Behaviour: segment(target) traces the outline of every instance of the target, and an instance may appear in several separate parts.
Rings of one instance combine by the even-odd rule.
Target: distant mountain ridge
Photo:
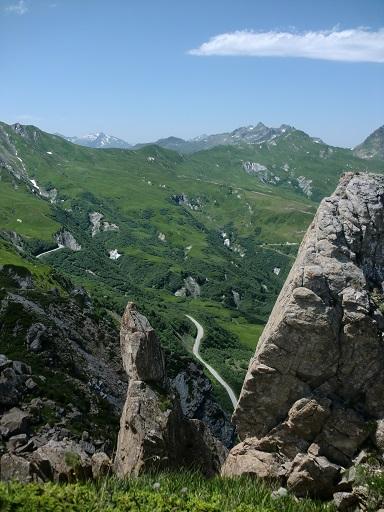
[[[170,137],[157,140],[154,144],[158,145],[166,149],[171,149],[185,154],[192,153],[213,148],[222,145],[229,145],[258,144],[270,141],[278,137],[295,130],[295,128],[286,124],[281,125],[279,128],[268,127],[260,122],[256,125],[251,125],[237,128],[231,132],[225,132],[217,134],[206,135],[206,134],[187,140],[172,136]],[[142,147],[147,144],[137,144],[134,149]]]
[[[354,148],[354,154],[360,158],[367,159],[377,158],[378,159],[384,159],[384,125],[383,125],[369,135],[362,143]]]
[[[73,143],[83,146],[94,148],[116,148],[127,149],[133,147],[129,143],[121,139],[114,136],[108,135],[102,132],[97,132],[84,135],[79,137],[75,136],[70,137],[59,134],[55,134]]]
[[[294,132],[299,132],[304,134],[315,143],[325,144],[320,138],[310,136],[290,125],[284,124],[276,128],[267,126],[261,122],[257,124],[240,127],[232,131],[215,134],[204,134],[187,140],[176,136],[165,137],[151,142],[132,145],[120,138],[100,132],[87,134],[79,137],[73,135],[72,137],[56,134],[66,140],[79,145],[94,148],[116,148],[137,150],[146,146],[155,145],[184,154],[190,154],[224,145],[237,146],[249,146],[266,143],[274,145],[279,138],[288,136]],[[366,138],[364,142],[354,148],[354,155],[363,159],[369,159],[373,158],[384,159],[384,124]]]

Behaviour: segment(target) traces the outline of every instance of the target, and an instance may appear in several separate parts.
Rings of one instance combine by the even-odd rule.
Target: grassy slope
[[[295,132],[271,146],[218,147],[186,157],[151,145],[137,151],[113,150],[95,150],[77,146],[28,126],[20,136],[5,125],[1,125],[22,161],[8,155],[8,159],[18,168],[24,164],[30,177],[46,189],[54,187],[58,190],[58,202],[53,205],[31,193],[27,186],[11,180],[7,171],[0,169],[0,230],[14,230],[31,242],[31,249],[37,251],[36,239],[52,243],[54,233],[62,226],[70,230],[83,247],[79,253],[63,250],[46,257],[46,261],[84,286],[110,309],[120,312],[128,299],[136,300],[159,330],[166,345],[173,350],[179,350],[177,335],[185,330],[194,333],[184,315],[189,312],[205,325],[207,336],[201,352],[239,392],[247,365],[272,306],[294,259],[297,246],[285,246],[286,242],[298,244],[316,209],[316,204],[289,184],[287,174],[282,168],[287,162],[296,176],[304,175],[314,181],[315,198],[331,193],[342,170],[378,165],[354,158],[349,151],[317,144],[300,132]],[[241,163],[248,160],[268,165],[281,179],[278,186],[268,185],[245,173]],[[93,211],[103,212],[106,221],[117,223],[120,232],[103,232],[91,238],[88,214]],[[175,298],[173,292],[182,286],[186,275],[192,275],[201,285],[202,297],[198,299]],[[226,232],[233,247],[237,245],[246,250],[245,258],[223,246],[221,231]],[[196,208],[177,205],[171,196],[185,194]],[[110,260],[107,253],[116,248],[123,256],[117,261]],[[232,291],[237,291],[241,298],[240,308],[235,307]],[[159,233],[165,233],[165,242],[158,240]],[[282,269],[278,276],[272,271],[275,267]]]
[[[5,512],[15,511],[24,512],[54,512],[64,510],[68,512],[113,512],[125,511],[138,512],[280,512],[320,511],[333,510],[330,505],[308,500],[297,501],[290,496],[277,500],[271,499],[271,490],[265,485],[250,478],[233,479],[217,478],[206,480],[197,474],[180,472],[173,474],[149,475],[129,480],[108,479],[94,484],[76,484],[68,485],[48,484],[42,485],[0,484],[0,509]],[[153,490],[154,483],[160,484],[159,489]]]

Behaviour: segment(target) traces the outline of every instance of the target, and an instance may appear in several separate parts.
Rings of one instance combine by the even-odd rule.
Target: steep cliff
[[[384,177],[376,175],[347,173],[343,176],[334,194],[322,201],[315,218],[304,238],[295,263],[279,296],[249,367],[233,419],[243,442],[232,450],[223,469],[223,474],[251,473],[281,480],[298,495],[310,494],[327,498],[340,479],[341,468],[349,466],[362,448],[370,446],[382,451],[383,447],[379,440],[384,420],[384,308]]]

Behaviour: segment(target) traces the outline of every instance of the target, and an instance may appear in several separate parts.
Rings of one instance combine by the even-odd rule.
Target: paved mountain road
[[[238,400],[232,388],[228,384],[212,366],[211,366],[201,357],[199,352],[201,341],[204,335],[204,329],[202,325],[190,315],[184,315],[197,327],[197,333],[193,347],[193,353],[196,358],[202,363],[213,376],[224,388],[228,394],[234,408],[236,407]]]
[[[51,253],[53,253],[64,248],[65,246],[61,244],[59,244],[57,245],[59,246],[54,249],[41,253],[36,256],[36,258],[41,258],[41,257]]]

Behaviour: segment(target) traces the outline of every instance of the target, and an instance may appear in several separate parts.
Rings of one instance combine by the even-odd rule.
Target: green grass
[[[55,243],[53,236],[62,227],[70,231],[83,248],[80,252],[59,251],[45,257],[44,262],[70,278],[75,284],[84,286],[105,308],[120,314],[128,300],[134,300],[149,316],[167,346],[179,350],[177,328],[183,324],[185,312],[193,314],[206,328],[208,344],[203,344],[204,357],[223,374],[228,382],[238,389],[257,341],[295,257],[298,246],[286,246],[286,242],[299,243],[316,210],[319,199],[333,190],[341,173],[351,168],[383,171],[383,163],[358,160],[350,151],[318,144],[301,132],[295,131],[277,141],[276,145],[222,146],[185,156],[151,145],[135,151],[119,150],[96,150],[75,145],[32,127],[26,127],[23,136],[16,134],[9,126],[0,123],[0,156],[21,173],[23,164],[31,177],[46,190],[55,187],[58,192],[57,204],[52,204],[30,192],[27,185],[16,181],[6,169],[0,169],[0,231],[15,231],[25,239],[27,254],[37,254]],[[267,166],[281,179],[277,185],[266,183],[244,172],[243,161],[259,162]],[[106,220],[117,224],[120,231],[99,233],[92,239],[88,215],[94,211],[101,212]],[[201,285],[201,298],[180,299],[173,296],[188,275],[194,277]],[[301,175],[313,180],[314,197],[308,198],[294,184],[294,178]],[[38,266],[32,270],[33,260],[27,258],[23,265],[43,277],[50,272]],[[240,247],[245,253],[244,257],[224,246],[222,231],[230,238],[232,248]],[[184,195],[196,208],[178,204],[174,197]],[[116,248],[122,255],[118,261],[110,261],[107,252]],[[0,262],[9,263],[15,256],[2,255],[0,245]],[[233,291],[242,297],[239,308],[234,302]],[[8,141],[18,150],[18,157],[12,154]],[[165,242],[158,240],[159,232],[166,234]],[[278,276],[272,272],[275,267],[282,269]],[[167,341],[169,326],[172,330],[171,340]],[[221,341],[213,344],[216,334]],[[289,173],[282,168],[289,163]]]
[[[331,506],[323,503],[307,500],[296,501],[291,495],[277,500],[271,499],[271,489],[259,481],[248,478],[229,479],[223,478],[205,479],[196,473],[184,472],[142,476],[136,479],[121,480],[110,478],[96,483],[59,485],[50,483],[46,484],[29,484],[25,485],[14,483],[10,484],[0,483],[0,511],[7,512],[124,512],[237,512],[309,512],[333,510]]]

